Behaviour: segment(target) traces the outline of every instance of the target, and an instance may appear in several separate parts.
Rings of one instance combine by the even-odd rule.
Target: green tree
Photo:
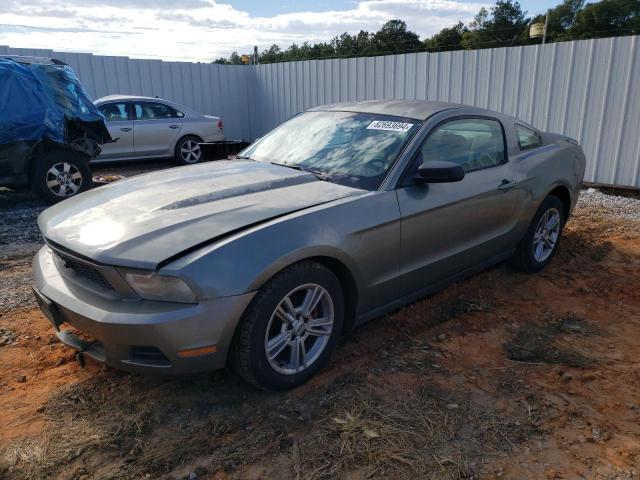
[[[468,29],[461,21],[454,26],[449,28],[445,28],[430,38],[426,39],[424,42],[425,47],[430,51],[455,50],[462,49],[462,40],[464,33],[468,31]]]
[[[231,65],[242,65],[244,64],[241,59],[241,57],[237,52],[233,52],[230,57],[226,60],[223,56],[213,61],[212,63],[218,64]]]
[[[583,8],[584,0],[564,0],[562,3],[551,9],[545,14],[539,14],[532,19],[531,23],[544,23],[548,14],[546,41],[551,42],[565,39],[569,37],[568,31],[572,26],[578,12]],[[539,42],[534,40],[535,44]]]
[[[597,3],[591,3],[586,5],[575,14],[575,19],[567,32],[567,38],[573,39],[616,36],[634,34],[640,33],[640,0],[603,0]]]
[[[270,48],[263,52],[259,53],[258,57],[260,63],[271,63],[281,61],[281,50],[279,46],[274,43]]]
[[[422,51],[423,45],[416,33],[407,30],[406,22],[399,20],[390,20],[384,24],[380,30],[373,35],[372,44],[374,53],[379,53],[383,54],[390,53],[412,51]]]
[[[517,1],[507,0],[498,0],[495,5],[490,8],[490,12],[483,8],[469,25],[468,31],[464,32],[461,43],[466,49],[488,48],[512,45],[521,43],[528,38],[529,19]]]

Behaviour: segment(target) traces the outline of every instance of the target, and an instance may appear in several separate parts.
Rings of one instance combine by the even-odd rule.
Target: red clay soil
[[[363,326],[341,345],[328,366],[305,386],[287,393],[258,393],[226,372],[180,379],[146,378],[119,372],[90,363],[81,369],[73,359],[73,352],[56,342],[50,325],[37,310],[15,310],[0,317],[0,328],[17,333],[17,344],[0,346],[0,477],[16,478],[188,478],[190,472],[198,478],[394,478],[625,479],[640,478],[640,223],[617,219],[604,209],[580,209],[567,227],[560,252],[545,272],[526,276],[503,264],[452,286],[431,297]],[[100,438],[94,442],[87,441],[75,452],[59,458],[49,445],[71,435]],[[117,429],[109,423],[109,418],[135,426]]]

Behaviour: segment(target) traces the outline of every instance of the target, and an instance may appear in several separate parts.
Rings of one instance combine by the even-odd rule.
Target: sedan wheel
[[[299,373],[312,365],[320,356],[327,346],[333,328],[334,318],[333,302],[328,292],[322,286],[315,284],[306,284],[291,291],[282,299],[271,316],[266,330],[265,341],[265,352],[269,363],[276,372],[287,375]]]
[[[188,137],[182,141],[179,145],[178,150],[178,155],[179,159],[182,163],[189,164],[199,163],[202,158],[202,152],[199,144],[199,140],[193,137]]]
[[[342,331],[344,311],[344,298],[340,282],[334,273],[322,264],[311,261],[302,261],[280,272],[264,285],[253,299],[236,331],[229,360],[232,366],[243,378],[259,388],[275,390],[289,388],[302,384],[322,367],[335,347]]]

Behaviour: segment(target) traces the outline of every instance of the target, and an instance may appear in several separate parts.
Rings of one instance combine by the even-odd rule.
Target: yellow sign
[[[245,64],[249,64],[250,62],[250,56],[248,55],[242,55],[241,57],[241,61]]]
[[[530,38],[533,38],[540,37],[544,35],[544,23],[535,23],[530,26]]]

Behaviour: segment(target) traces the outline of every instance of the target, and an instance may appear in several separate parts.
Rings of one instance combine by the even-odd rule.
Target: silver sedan
[[[138,160],[148,158],[174,158],[178,163],[189,164],[198,163],[202,158],[202,153],[198,143],[224,140],[222,119],[215,116],[204,115],[186,107],[167,100],[149,97],[113,95],[99,98],[95,103],[99,110],[105,117],[107,127],[112,138],[117,140],[102,147],[102,152],[93,162],[99,162],[113,160]]]
[[[181,373],[232,366],[249,382],[268,389],[288,388],[304,382],[325,363],[344,331],[508,258],[523,271],[535,272],[549,264],[558,248],[564,226],[578,198],[585,167],[583,150],[570,138],[541,131],[508,115],[461,105],[413,101],[378,101],[317,107],[291,119],[244,150],[237,159],[142,175],[90,191],[45,210],[38,222],[47,244],[34,259],[37,299],[64,342],[109,365],[133,370]],[[86,334],[78,337],[68,325]]]

